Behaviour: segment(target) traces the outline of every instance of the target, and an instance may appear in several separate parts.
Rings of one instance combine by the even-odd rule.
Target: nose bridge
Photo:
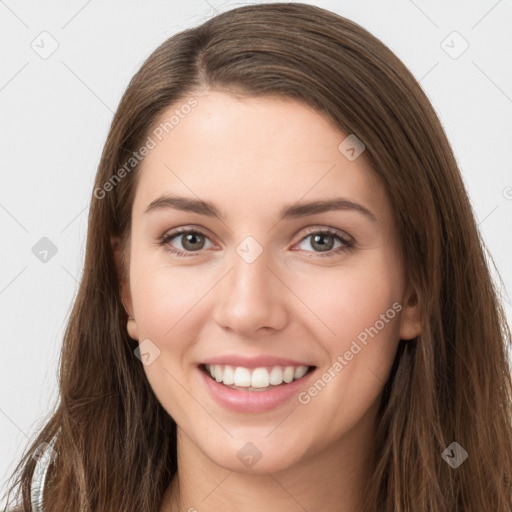
[[[217,292],[216,320],[220,325],[236,330],[251,333],[262,327],[280,328],[286,316],[285,307],[285,295],[283,285],[270,269],[272,262],[270,251],[266,250],[252,237],[247,237],[236,247],[229,264],[231,269]]]
[[[268,282],[272,275],[268,267],[270,263],[269,252],[262,248],[261,251],[253,244],[246,242],[242,242],[236,249],[236,255],[232,260],[233,271],[232,269],[231,284],[232,294],[237,295],[239,299],[249,298],[256,300],[273,286]]]

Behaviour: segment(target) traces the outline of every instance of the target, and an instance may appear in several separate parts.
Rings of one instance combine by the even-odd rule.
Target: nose
[[[241,337],[251,337],[258,333],[283,329],[289,317],[288,307],[287,303],[291,303],[291,292],[287,287],[283,278],[273,264],[265,250],[253,261],[247,260],[235,253],[231,260],[232,264],[228,272],[216,288],[214,319],[221,328],[228,329],[236,333]]]

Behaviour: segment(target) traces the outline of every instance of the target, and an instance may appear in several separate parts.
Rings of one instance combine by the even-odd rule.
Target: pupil
[[[190,233],[185,236],[185,240],[187,244],[191,243],[192,245],[192,247],[190,248],[194,249],[193,245],[198,242],[197,241],[196,239],[194,242],[194,239],[198,237],[198,235],[194,233]],[[195,247],[196,249],[198,248],[196,247]]]
[[[314,243],[317,244],[319,239],[328,238],[333,238],[329,235],[323,234],[318,234],[314,236]],[[332,243],[330,244],[325,244],[320,243],[319,246],[322,251],[326,251],[331,249],[332,247]]]

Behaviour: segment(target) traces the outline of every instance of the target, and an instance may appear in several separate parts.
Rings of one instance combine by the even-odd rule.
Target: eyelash
[[[332,257],[344,252],[348,252],[353,249],[355,244],[354,241],[348,239],[341,236],[339,231],[330,228],[320,229],[311,228],[300,241],[301,242],[310,236],[314,234],[329,235],[333,236],[342,242],[342,246],[324,253],[314,253],[318,256],[323,257]],[[167,251],[173,254],[177,257],[190,257],[200,253],[202,251],[192,251],[186,252],[168,247],[169,242],[174,238],[180,235],[187,234],[199,234],[207,238],[209,238],[199,230],[182,228],[178,228],[162,237],[159,243],[162,246],[167,246]],[[306,251],[310,253],[315,251]]]

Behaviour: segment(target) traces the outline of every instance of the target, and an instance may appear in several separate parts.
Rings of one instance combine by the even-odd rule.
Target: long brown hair
[[[59,403],[16,467],[18,495],[24,512],[30,511],[30,483],[36,461],[30,456],[61,429],[55,448],[59,455],[50,468],[45,493],[46,512],[77,511],[158,511],[165,491],[177,469],[176,425],[151,391],[140,360],[133,355],[138,343],[129,337],[110,237],[119,235],[126,245],[130,231],[131,209],[140,163],[127,170],[126,164],[145,141],[164,111],[200,90],[215,88],[250,96],[276,95],[301,100],[332,120],[344,133],[356,135],[364,144],[369,161],[387,190],[393,209],[408,278],[415,290],[422,310],[422,333],[415,340],[400,343],[389,379],[383,390],[371,478],[367,483],[365,512],[483,512],[510,512],[512,508],[512,385],[507,353],[511,335],[489,271],[486,254],[452,150],[434,110],[414,77],[386,46],[360,26],[327,10],[299,3],[274,3],[238,7],[168,39],[150,56],[131,81],[116,112],[102,154],[91,199],[84,270],[64,338],[60,362]],[[441,454],[455,441],[468,453],[468,458],[455,470]]]

